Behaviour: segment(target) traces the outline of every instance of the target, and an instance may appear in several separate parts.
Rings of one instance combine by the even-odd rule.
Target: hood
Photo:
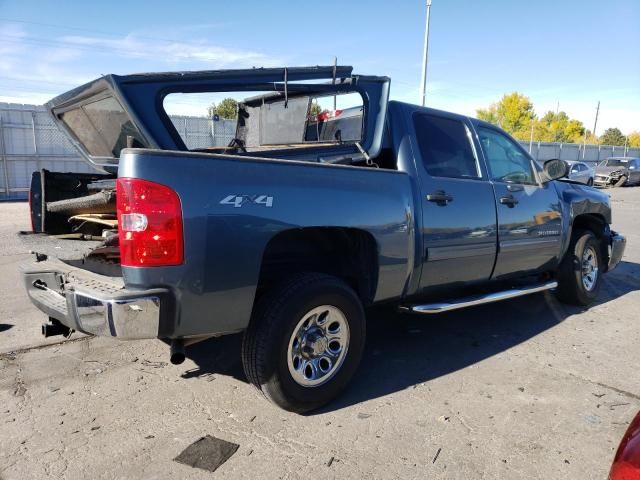
[[[609,175],[613,173],[614,172],[622,172],[626,170],[626,168],[622,166],[611,166],[613,167],[605,166],[598,166],[596,169],[596,174],[602,174]]]

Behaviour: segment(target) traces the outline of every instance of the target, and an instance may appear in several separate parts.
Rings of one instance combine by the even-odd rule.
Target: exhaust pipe
[[[182,364],[185,360],[186,356],[185,355],[185,347],[183,339],[176,339],[171,342],[170,351],[170,362],[175,365]]]

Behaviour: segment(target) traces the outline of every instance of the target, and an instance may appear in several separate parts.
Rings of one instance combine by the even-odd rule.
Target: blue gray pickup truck
[[[421,316],[553,289],[562,302],[587,306],[596,299],[603,276],[621,261],[626,239],[611,230],[611,207],[607,194],[566,179],[567,165],[558,159],[539,165],[505,131],[473,118],[389,100],[389,78],[352,74],[352,67],[338,66],[141,74],[125,76],[107,75],[49,101],[48,110],[82,153],[102,174],[77,174],[42,171],[33,174],[30,208],[37,246],[34,261],[24,268],[25,287],[32,302],[50,318],[43,326],[44,335],[68,335],[74,331],[126,339],[159,338],[170,344],[172,362],[183,360],[190,344],[215,336],[243,332],[242,359],[246,376],[267,398],[286,410],[306,412],[326,404],[346,386],[358,367],[365,343],[366,308],[383,303]],[[238,102],[236,136],[225,146],[189,144],[164,107],[172,94],[247,92],[246,100]],[[46,242],[84,242],[76,258],[55,258]],[[361,104],[340,110],[340,101],[354,94]],[[312,113],[312,105],[330,106]]]

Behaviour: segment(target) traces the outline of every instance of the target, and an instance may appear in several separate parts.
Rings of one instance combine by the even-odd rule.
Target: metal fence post
[[[38,149],[36,131],[35,111],[31,111],[32,138],[33,140],[34,155],[36,162],[38,172],[41,170],[39,150]]]
[[[9,197],[10,193],[9,188],[9,178],[7,161],[7,157],[5,147],[4,134],[3,117],[4,116],[0,115],[0,155],[2,158],[4,178],[4,187],[5,197]]]

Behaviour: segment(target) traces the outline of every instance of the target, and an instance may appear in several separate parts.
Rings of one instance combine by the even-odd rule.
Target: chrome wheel
[[[598,258],[595,250],[591,247],[587,247],[584,251],[582,257],[582,282],[586,291],[591,291],[595,288],[598,276]]]
[[[346,318],[342,311],[335,306],[323,305],[311,310],[302,317],[294,329],[288,345],[287,358],[289,371],[296,383],[305,387],[315,387],[328,381],[339,371],[345,359],[349,345],[350,332]]]

